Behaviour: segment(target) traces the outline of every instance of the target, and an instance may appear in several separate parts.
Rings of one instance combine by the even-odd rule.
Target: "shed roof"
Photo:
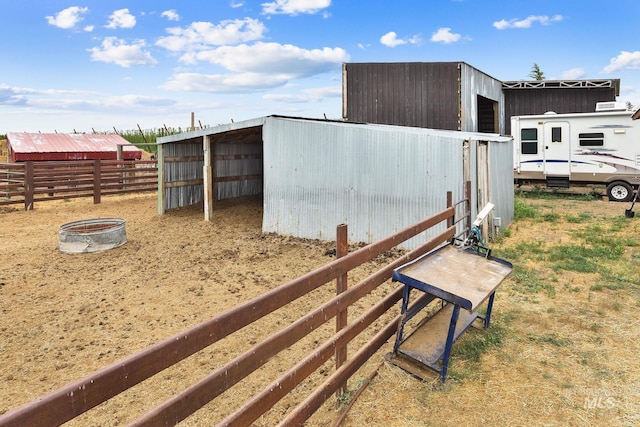
[[[13,161],[42,160],[75,160],[116,159],[118,146],[123,145],[123,159],[140,159],[142,155],[141,150],[131,144],[119,135],[111,134],[69,134],[47,133],[11,133],[7,133],[7,144],[10,157]]]
[[[330,119],[311,118],[277,115],[270,115],[247,120],[224,124],[188,132],[161,137],[157,139],[158,144],[177,143],[192,140],[198,140],[204,136],[209,136],[250,129],[260,132],[263,125],[270,119],[279,119],[288,120],[296,122],[321,122],[330,125],[342,126],[346,128],[359,127],[365,127],[382,131],[390,131],[392,130],[404,133],[425,134],[463,139],[470,139],[503,142],[511,141],[513,137],[489,133],[457,131],[416,127],[359,122]]]

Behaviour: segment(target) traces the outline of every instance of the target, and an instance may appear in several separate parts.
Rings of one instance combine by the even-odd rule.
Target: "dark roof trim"
[[[503,89],[535,89],[558,88],[568,89],[575,88],[614,88],[617,96],[619,96],[620,88],[620,79],[598,79],[596,80],[556,80],[510,81],[503,81],[502,84]]]

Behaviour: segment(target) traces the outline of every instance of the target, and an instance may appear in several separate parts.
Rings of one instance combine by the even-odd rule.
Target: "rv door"
[[[544,161],[544,169],[545,175],[552,176],[570,176],[571,155],[570,146],[570,127],[568,122],[564,121],[549,121],[544,123],[543,129]]]

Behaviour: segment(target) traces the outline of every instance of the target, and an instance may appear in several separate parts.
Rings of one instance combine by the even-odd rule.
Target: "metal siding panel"
[[[611,101],[616,101],[616,88],[544,88],[512,89],[504,88],[505,100],[505,134],[511,134],[510,121],[511,116],[544,114],[545,112],[552,111],[559,113],[590,112],[595,112],[596,102]]]
[[[513,165],[513,139],[505,142],[490,142],[489,155],[490,155],[491,173],[492,199],[495,205],[494,218],[500,217],[502,222],[502,227],[506,227],[514,218],[514,198],[513,175],[512,167],[500,167],[503,165]]]
[[[457,62],[443,62],[441,63],[364,63],[346,64],[344,78],[346,83],[345,100],[348,121],[458,130],[458,115],[459,107]]]
[[[244,143],[242,139],[238,139],[238,143],[216,143],[214,146],[216,156],[243,155],[257,155],[261,158],[253,159],[223,159],[215,160],[214,165],[214,170],[215,178],[234,176],[257,175],[262,175],[262,143]],[[217,200],[244,196],[262,194],[262,180],[245,180],[243,181],[238,181],[216,182],[214,194]]]
[[[461,66],[461,116],[460,131],[477,132],[478,128],[477,118],[478,114],[478,106],[477,97],[480,96],[497,102],[499,107],[498,115],[499,125],[498,133],[504,133],[505,126],[504,113],[504,106],[505,100],[501,82],[470,66],[463,63]]]
[[[255,136],[261,132],[262,119],[245,122],[246,128],[241,125],[225,126],[209,129],[209,133],[203,131],[186,133],[182,136],[186,139],[181,141],[174,136],[171,141],[162,144],[165,158],[176,157],[197,157],[203,155],[203,145],[202,141],[205,135],[211,135],[214,156],[256,155],[260,158],[238,159],[220,159],[212,161],[215,178],[219,178],[262,174],[262,143],[260,137]],[[164,170],[163,179],[166,185],[174,182],[204,178],[204,160],[194,160],[174,162],[164,162]],[[204,200],[204,189],[203,184],[194,184],[177,187],[165,187],[165,209],[171,209],[198,203]],[[244,196],[262,194],[262,180],[244,180],[215,182],[214,194],[215,200],[219,200]],[[252,138],[250,142],[246,142],[248,138]]]
[[[347,223],[349,227],[349,240],[359,242],[372,242],[410,225],[446,207],[446,190],[453,191],[455,201],[461,199],[463,194],[462,161],[462,138],[430,134],[428,130],[394,127],[380,127],[272,119],[266,122],[264,130],[265,185],[263,231],[291,235],[299,237],[334,240],[337,224]],[[405,244],[406,248],[414,248],[428,236],[420,236]],[[444,229],[442,225],[431,232],[430,236]]]
[[[184,142],[170,143],[163,145],[163,156],[165,159],[164,164],[163,179],[165,184],[186,180],[203,179],[203,161],[174,161],[170,162],[166,161],[167,158],[176,157],[191,157],[202,156],[203,150],[202,141],[196,142]],[[203,201],[204,197],[204,191],[203,184],[193,184],[176,187],[165,187],[164,192],[164,201],[165,209],[171,209],[191,205]]]

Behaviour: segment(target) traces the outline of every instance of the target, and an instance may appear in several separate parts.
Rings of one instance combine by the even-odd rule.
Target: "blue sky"
[[[533,2],[481,0],[366,0],[220,0],[196,1],[136,0],[83,1],[0,0],[2,21],[0,28],[0,132],[81,132],[144,129],[189,127],[191,112],[195,113],[196,125],[211,126],[273,114],[341,119],[341,69],[344,62],[417,62],[462,61],[500,80],[527,80],[533,64],[537,63],[548,79],[622,79],[620,100],[640,107],[640,4],[637,0],[608,2],[585,0],[540,0]]]

